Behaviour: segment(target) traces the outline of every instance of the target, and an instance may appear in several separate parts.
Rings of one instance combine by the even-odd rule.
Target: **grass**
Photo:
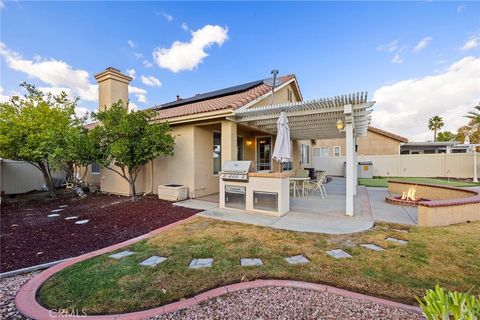
[[[450,180],[434,178],[420,178],[392,177],[386,178],[388,177],[380,177],[371,179],[361,178],[358,179],[360,185],[363,185],[369,187],[388,187],[388,182],[387,184],[388,179],[418,183],[425,183],[429,184],[449,186],[456,187],[463,187],[480,186],[480,183],[475,183],[470,181],[454,180]]]
[[[72,266],[60,272],[46,282],[38,294],[38,301],[46,307],[56,309],[86,309],[88,314],[125,313],[160,306],[222,285],[263,278],[290,279],[322,283],[406,303],[415,303],[414,297],[433,287],[438,283],[446,288],[465,292],[473,288],[473,293],[480,294],[480,223],[469,223],[439,228],[408,227],[410,232],[405,234],[391,229],[396,226],[381,224],[366,232],[348,235],[329,235],[286,231],[197,217],[191,221],[152,238],[127,247],[137,253],[118,261],[110,258],[106,255],[93,258]],[[214,258],[214,266],[207,269],[191,270],[187,267],[192,258]],[[152,255],[168,256],[168,260],[156,267],[142,267],[137,264]],[[351,259],[336,260],[326,255],[325,250],[341,248],[353,255]],[[284,257],[302,254],[312,261],[308,264],[292,266],[284,262]],[[240,267],[239,258],[261,258],[265,262],[263,267]],[[355,244],[371,242],[386,248],[383,252],[369,251]],[[411,241],[406,247],[384,241],[388,236],[393,236]]]

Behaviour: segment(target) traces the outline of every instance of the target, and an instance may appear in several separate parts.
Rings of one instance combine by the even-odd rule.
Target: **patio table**
[[[306,195],[305,194],[305,190],[304,185],[305,187],[305,182],[309,181],[311,179],[308,177],[290,177],[290,181],[293,181],[294,196],[294,198],[296,193],[298,190],[298,196],[300,196],[300,192],[299,187],[301,183],[302,191],[302,196]]]

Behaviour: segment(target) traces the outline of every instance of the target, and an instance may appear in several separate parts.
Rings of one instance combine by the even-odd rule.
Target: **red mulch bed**
[[[27,200],[15,201],[1,204],[1,234],[0,238],[1,246],[0,272],[5,272],[61,259],[73,257],[127,240],[193,215],[198,211],[177,206],[173,206],[171,202],[160,200],[154,196],[142,197],[135,202],[126,197],[109,195],[93,194],[83,199],[65,195],[55,199]],[[58,209],[60,205],[69,205],[61,212],[59,217],[47,218],[51,210]],[[81,225],[75,225],[75,221],[90,219],[88,223]],[[74,220],[64,220],[68,216],[79,216]]]

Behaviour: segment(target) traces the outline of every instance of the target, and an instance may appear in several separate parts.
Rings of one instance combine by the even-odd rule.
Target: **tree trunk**
[[[436,142],[437,138],[437,131],[438,130],[434,129],[434,142]]]
[[[38,165],[44,177],[45,182],[49,191],[51,197],[55,197],[56,195],[54,183],[50,173],[48,165],[45,164],[47,163],[42,162],[38,162]]]
[[[129,180],[132,193],[132,200],[135,201],[136,201],[136,185],[135,187],[136,182],[137,174],[135,170],[129,170]]]

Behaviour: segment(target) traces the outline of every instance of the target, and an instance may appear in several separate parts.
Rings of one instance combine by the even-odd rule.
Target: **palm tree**
[[[434,131],[434,141],[437,141],[437,131],[441,129],[444,125],[444,123],[442,117],[438,116],[434,116],[430,118],[428,122],[428,129]]]
[[[473,122],[473,124],[478,125],[480,125],[480,112],[471,111],[464,117],[470,118]],[[476,109],[479,111],[480,111],[480,101],[477,106],[473,107]]]

